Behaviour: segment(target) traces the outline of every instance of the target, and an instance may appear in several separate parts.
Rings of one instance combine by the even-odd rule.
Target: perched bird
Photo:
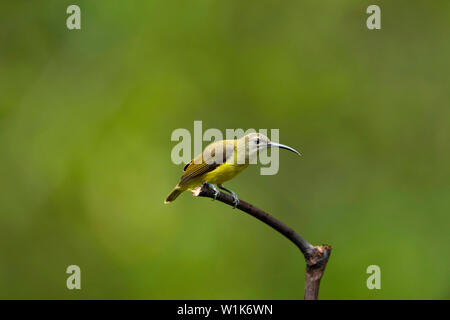
[[[180,181],[170,193],[164,201],[165,204],[172,202],[183,192],[187,190],[192,190],[206,182],[215,190],[215,200],[220,192],[216,186],[230,194],[234,200],[234,207],[238,206],[239,200],[236,193],[224,187],[223,183],[233,178],[246,168],[257,155],[260,150],[271,147],[276,147],[286,149],[296,153],[300,156],[300,153],[291,147],[270,141],[265,135],[258,133],[251,133],[237,140],[224,140],[215,142],[206,147],[204,151],[185,165],[183,174]]]

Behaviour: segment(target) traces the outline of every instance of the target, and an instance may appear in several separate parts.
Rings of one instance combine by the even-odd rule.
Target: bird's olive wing
[[[188,183],[194,179],[202,175],[215,169],[233,155],[234,148],[234,144],[228,143],[223,143],[223,150],[222,154],[216,154],[217,145],[214,144],[207,147],[203,153],[199,155],[189,162],[184,168],[184,173],[180,181],[179,185],[183,185]]]

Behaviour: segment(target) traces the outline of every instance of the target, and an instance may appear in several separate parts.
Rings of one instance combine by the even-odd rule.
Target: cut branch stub
[[[313,246],[292,229],[279,220],[262,210],[242,200],[240,200],[236,208],[251,215],[261,221],[268,225],[283,235],[296,245],[300,250],[305,258],[306,264],[305,295],[305,300],[316,300],[318,297],[318,293],[321,279],[331,253],[331,246],[327,245]],[[215,191],[207,184],[205,183],[191,191],[195,197],[203,197],[214,198]],[[225,192],[221,192],[217,195],[216,200],[234,207],[233,197]]]

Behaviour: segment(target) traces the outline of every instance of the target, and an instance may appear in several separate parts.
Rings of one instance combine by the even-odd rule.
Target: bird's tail
[[[175,200],[181,193],[185,191],[185,189],[181,188],[178,184],[170,193],[166,198],[164,202],[166,204],[167,204]]]

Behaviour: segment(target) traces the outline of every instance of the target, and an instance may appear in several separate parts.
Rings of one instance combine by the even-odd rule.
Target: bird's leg
[[[210,187],[215,191],[213,201],[216,200],[216,199],[220,192],[217,187],[213,184],[211,183],[207,183],[209,187]]]
[[[238,198],[236,193],[224,187],[223,185],[219,184],[218,187],[223,190],[227,192],[233,197],[234,209],[236,208],[239,203],[239,198]]]

